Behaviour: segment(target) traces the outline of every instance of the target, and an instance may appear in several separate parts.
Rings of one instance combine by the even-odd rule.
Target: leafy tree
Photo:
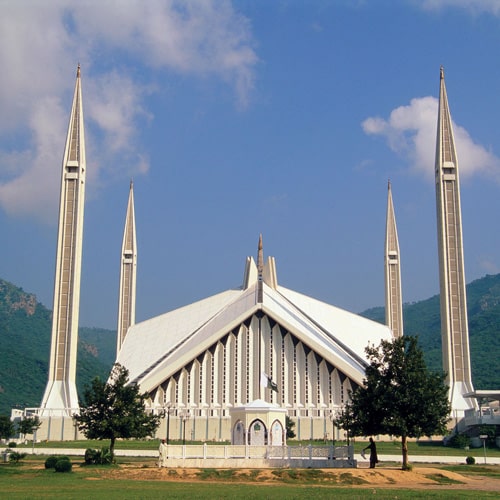
[[[18,423],[18,432],[25,435],[28,434],[33,434],[41,426],[41,422],[38,416],[34,415],[36,416],[31,417],[27,417]]]
[[[289,439],[293,439],[296,435],[294,430],[295,424],[295,422],[288,416],[286,416],[285,419],[286,433],[286,437]]]
[[[14,433],[15,433],[13,424],[9,417],[5,415],[0,415],[0,439],[7,439],[14,435]]]
[[[445,383],[445,375],[428,371],[416,337],[404,336],[391,341],[383,340],[378,347],[368,346],[365,350],[369,361],[363,386],[356,389],[351,393],[351,401],[346,404],[344,411],[337,421],[338,425],[354,436],[385,434],[401,437],[403,462],[401,467],[405,470],[409,468],[407,438],[441,434],[445,432],[451,409],[448,399],[448,388]]]
[[[113,457],[116,438],[141,438],[153,435],[161,422],[159,416],[146,413],[144,404],[147,394],[140,394],[138,386],[134,384],[129,384],[129,373],[127,369],[116,362],[111,372],[109,382],[104,382],[98,377],[94,378],[90,386],[85,389],[84,396],[84,402],[81,406],[79,414],[74,416],[79,428],[88,439],[110,439],[110,452]]]

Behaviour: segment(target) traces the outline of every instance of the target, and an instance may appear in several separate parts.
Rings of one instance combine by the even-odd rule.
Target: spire
[[[76,373],[80,288],[86,168],[84,126],[81,87],[80,66],[78,66],[74,93],[63,159],[60,199],[58,237],[55,276],[52,332],[50,362],[47,387],[41,405],[43,409],[71,415],[79,407],[75,381]]]
[[[446,173],[456,175],[459,173],[455,170],[451,171],[450,169],[457,169],[457,156],[455,146],[455,142],[453,134],[452,123],[448,102],[444,76],[444,69],[441,65],[440,70],[440,83],[439,102],[436,151],[436,176],[438,176],[438,169],[446,169]]]
[[[385,286],[386,300],[385,309],[386,323],[392,331],[394,337],[399,337],[403,335],[402,295],[401,286],[400,253],[396,222],[392,196],[391,184],[389,179],[388,184],[388,191],[386,225],[385,258]]]
[[[473,391],[471,376],[464,262],[458,163],[445,83],[443,66],[441,66],[436,149],[435,172],[440,284],[441,328],[443,355],[443,369],[447,374],[447,381],[450,387],[449,397],[453,410],[461,412],[474,406],[474,402],[462,395]]]
[[[133,182],[131,179],[130,184],[129,193],[122,246],[120,272],[119,303],[118,310],[117,345],[117,355],[118,355],[128,330],[135,322],[136,286],[137,250],[135,216],[133,186]]]
[[[257,266],[258,274],[258,281],[257,300],[258,304],[263,302],[263,275],[264,265],[263,248],[262,233],[259,237],[258,248]]]
[[[258,247],[257,268],[258,268],[259,278],[260,280],[262,277],[263,270],[264,266],[263,247],[263,245],[262,234],[260,234],[259,238]]]

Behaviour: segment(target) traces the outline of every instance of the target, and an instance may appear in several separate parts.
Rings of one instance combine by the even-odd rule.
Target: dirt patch
[[[374,469],[217,469],[175,468],[160,468],[136,464],[132,465],[124,465],[111,469],[95,469],[99,477],[111,479],[154,480],[163,481],[243,483],[286,483],[364,487],[375,486],[383,488],[428,488],[489,491],[500,491],[500,479],[480,476],[470,476],[431,467],[421,467],[415,468],[411,471],[403,471],[397,468],[383,467]]]

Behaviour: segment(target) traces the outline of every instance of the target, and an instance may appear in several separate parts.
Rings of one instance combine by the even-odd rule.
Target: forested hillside
[[[469,336],[473,384],[475,389],[500,389],[500,274],[498,275],[488,275],[467,285],[467,295],[469,322]],[[426,300],[410,304],[405,304],[403,308],[404,332],[408,335],[418,335],[421,346],[424,351],[427,364],[431,369],[442,370],[440,311],[440,305],[439,296],[437,295]],[[380,322],[385,323],[385,313],[383,307],[366,310],[362,315]]]
[[[46,385],[50,346],[51,324],[51,312],[37,301],[36,297],[9,283],[0,279],[0,414],[9,414],[12,407],[39,406]],[[500,389],[500,275],[493,275],[476,280],[467,286],[470,333],[470,343],[473,383],[476,389]],[[79,335],[77,374],[77,386],[80,395],[85,384],[97,375],[106,379],[115,358],[116,332],[97,328],[80,328]],[[439,297],[435,296],[423,301],[404,305],[405,334],[418,335],[429,367],[436,370],[442,370]],[[361,315],[384,323],[384,308],[378,307],[365,311]]]
[[[10,414],[11,407],[26,407],[39,406],[46,386],[50,347],[51,325],[51,312],[41,304],[37,302],[36,297],[9,283],[0,279],[0,414]],[[79,333],[77,377],[78,394],[82,393],[83,386],[96,376],[107,377],[115,357],[116,333],[109,330],[90,328],[80,328]]]

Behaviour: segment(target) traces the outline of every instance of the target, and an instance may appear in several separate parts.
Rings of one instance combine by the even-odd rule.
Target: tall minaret
[[[80,65],[78,65],[75,88],[62,166],[58,237],[55,276],[52,334],[48,381],[41,405],[42,409],[50,410],[54,413],[70,415],[79,408],[75,379],[76,373],[80,288],[83,231],[86,165],[85,156],[84,125],[81,92]]]
[[[452,409],[458,416],[466,409],[474,407],[473,401],[462,396],[473,391],[471,377],[464,263],[461,214],[458,164],[445,84],[443,66],[440,70],[440,88],[435,169],[437,219],[440,283],[441,325],[443,360],[443,368],[447,375],[447,382],[450,388],[449,397]]]
[[[264,265],[264,252],[262,242],[262,234],[259,234],[259,243],[257,247],[257,272],[258,276],[257,280],[257,301],[260,305],[264,299],[264,287],[263,283]]]
[[[117,356],[121,348],[129,327],[135,323],[136,283],[137,251],[135,219],[133,188],[133,182],[131,181],[130,186],[128,202],[122,246],[120,276],[117,337]]]
[[[392,331],[394,338],[401,337],[403,332],[402,293],[400,263],[400,253],[396,223],[395,215],[392,197],[391,184],[392,183],[388,182],[388,195],[386,225],[385,256],[385,293],[386,297],[385,304],[385,309],[386,323]]]

